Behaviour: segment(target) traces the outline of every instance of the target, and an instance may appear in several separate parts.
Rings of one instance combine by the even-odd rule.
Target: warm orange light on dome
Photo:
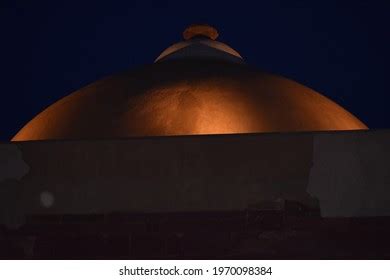
[[[19,131],[12,140],[19,141],[57,139],[92,139],[179,135],[276,132],[344,130],[368,129],[365,125],[350,113],[324,96],[302,85],[282,77],[261,72],[247,65],[238,53],[225,44],[200,37],[190,39],[201,34],[214,40],[219,33],[208,25],[194,25],[185,30],[185,37],[191,40],[175,44],[162,53],[155,64],[145,66],[137,70],[118,74],[94,83],[60,100],[39,114]]]
[[[259,128],[259,123],[253,118],[253,114],[250,102],[235,92],[234,89],[212,82],[200,82],[195,86],[185,83],[155,88],[145,93],[145,98],[141,97],[133,102],[137,104],[137,111],[130,110],[123,118],[123,126],[126,126],[126,120],[135,119],[144,124],[144,135],[177,135],[210,134],[239,133],[254,132]],[[129,131],[134,129],[134,127],[128,126]]]

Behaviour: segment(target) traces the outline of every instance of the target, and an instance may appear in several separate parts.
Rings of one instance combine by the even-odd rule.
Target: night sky
[[[181,32],[191,23],[207,23],[216,27],[220,34],[219,40],[228,44],[239,52],[248,63],[268,72],[279,74],[303,84],[330,98],[351,112],[372,128],[390,128],[389,91],[388,85],[390,38],[390,1],[275,1],[143,1],[4,1],[0,2],[1,64],[0,141],[7,141],[28,121],[45,108],[57,100],[86,85],[108,75],[151,63],[168,46],[182,39]]]

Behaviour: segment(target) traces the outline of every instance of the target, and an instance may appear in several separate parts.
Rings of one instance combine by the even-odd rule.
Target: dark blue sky
[[[329,97],[353,113],[371,128],[390,128],[389,91],[387,84],[389,70],[390,30],[389,1],[270,1],[88,1],[14,1],[0,2],[1,64],[0,140],[8,140],[29,120],[53,102],[89,83],[111,74],[152,62],[164,48],[181,39],[182,30],[191,23],[208,23],[218,28],[220,35],[219,40],[228,44],[241,53],[248,63],[266,71],[276,73],[295,80]]]

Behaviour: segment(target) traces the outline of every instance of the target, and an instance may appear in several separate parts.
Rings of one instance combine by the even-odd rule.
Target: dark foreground
[[[17,229],[1,228],[0,243],[0,255],[2,259],[179,259],[349,259],[386,259],[390,257],[390,217],[352,218],[321,218],[317,212],[292,204],[289,211],[276,209],[264,211],[251,210],[236,212],[216,212],[145,214],[141,213],[94,215],[50,215],[29,217],[24,225]]]

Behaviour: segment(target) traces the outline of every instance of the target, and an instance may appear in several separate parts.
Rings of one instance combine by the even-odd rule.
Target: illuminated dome
[[[246,64],[239,53],[227,45],[217,41],[218,33],[214,28],[206,25],[192,25],[184,31],[185,41],[175,44],[167,49],[156,59],[155,63],[135,70],[117,74],[91,84],[73,93],[50,106],[34,118],[21,129],[12,140],[19,141],[53,139],[96,139],[147,136],[272,132],[343,130],[368,129],[365,125],[350,113],[329,99],[306,87],[283,77],[262,72]]]

